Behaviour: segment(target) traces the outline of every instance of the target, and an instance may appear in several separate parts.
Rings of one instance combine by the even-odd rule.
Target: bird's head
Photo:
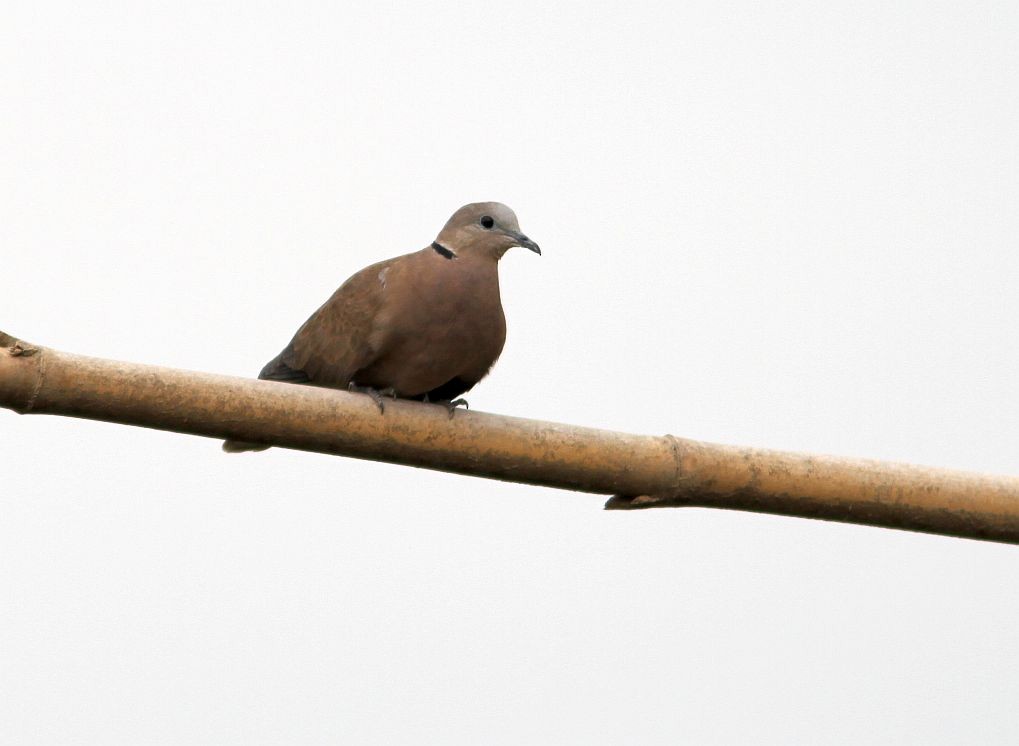
[[[433,247],[441,253],[443,249],[457,256],[482,256],[498,260],[510,247],[521,246],[541,255],[539,246],[520,231],[516,215],[508,206],[497,202],[479,202],[463,206],[454,213],[440,232]]]

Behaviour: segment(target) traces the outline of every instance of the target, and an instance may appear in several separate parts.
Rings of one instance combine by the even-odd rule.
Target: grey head
[[[509,249],[517,246],[526,248],[540,255],[541,251],[538,245],[521,232],[516,215],[508,206],[497,202],[478,202],[463,206],[451,216],[439,234],[433,246],[438,252],[443,249],[457,256],[478,256],[490,258],[496,261]]]

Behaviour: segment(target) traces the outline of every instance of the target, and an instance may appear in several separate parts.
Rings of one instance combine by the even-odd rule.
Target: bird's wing
[[[340,388],[346,388],[357,371],[371,364],[379,353],[378,347],[377,320],[383,303],[386,273],[397,258],[371,265],[352,276],[303,324],[287,347],[261,371],[259,378]]]
[[[270,380],[293,383],[310,383],[311,379],[305,371],[292,368],[293,360],[293,347],[290,343],[279,355],[263,367],[259,375],[259,379]]]

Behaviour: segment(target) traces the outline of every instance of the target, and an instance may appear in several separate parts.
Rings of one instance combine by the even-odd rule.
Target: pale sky
[[[1014,3],[475,3],[460,5],[100,2],[5,4],[0,23],[0,329],[44,345],[97,356],[252,377],[345,277],[369,263],[426,246],[457,206],[491,199],[509,203],[545,255],[513,250],[501,263],[509,342],[497,367],[468,397],[476,410],[635,432],[1019,475],[1019,209],[1019,6]],[[106,424],[0,412],[0,729],[9,744],[567,744],[1014,743],[1019,727],[1019,547],[856,526],[701,509],[603,513],[600,497],[283,450],[228,456],[211,440]]]

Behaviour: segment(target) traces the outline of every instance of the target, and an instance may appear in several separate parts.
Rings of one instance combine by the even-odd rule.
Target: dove
[[[449,219],[434,241],[424,249],[373,264],[352,275],[298,330],[288,345],[260,371],[261,379],[363,392],[385,413],[384,396],[444,404],[452,417],[455,407],[467,404],[461,397],[486,376],[502,352],[507,329],[499,289],[498,262],[509,248],[522,247],[541,255],[540,246],[521,232],[515,212],[499,202],[480,202],[462,206]],[[265,450],[269,445],[228,440],[222,445],[226,452]]]

